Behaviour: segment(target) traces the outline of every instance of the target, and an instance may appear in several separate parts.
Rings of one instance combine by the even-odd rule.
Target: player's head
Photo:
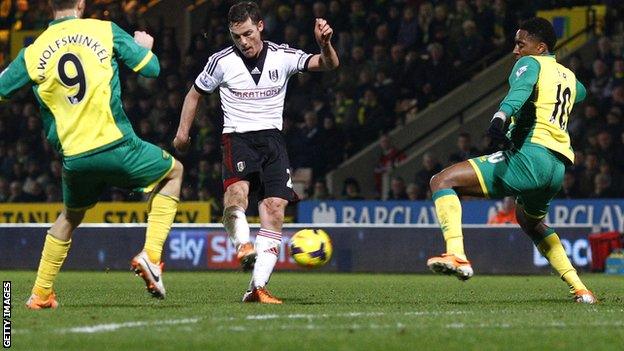
[[[85,8],[85,4],[86,0],[50,0],[50,4],[54,12],[56,13],[61,11],[74,10],[77,17],[81,17],[83,13]]]
[[[264,25],[258,5],[254,2],[245,1],[237,3],[230,8],[228,15],[229,28],[232,39],[237,47],[243,54],[246,58],[253,58],[258,56],[263,46],[261,34],[264,28]]]
[[[547,19],[536,17],[522,23],[516,33],[515,40],[514,54],[518,58],[529,55],[538,55],[547,54],[553,52],[557,40],[555,31],[552,25]]]

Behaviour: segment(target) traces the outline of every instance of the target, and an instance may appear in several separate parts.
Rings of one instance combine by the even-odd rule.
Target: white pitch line
[[[243,319],[250,320],[264,320],[287,319],[317,319],[337,317],[338,318],[353,318],[366,317],[389,316],[415,316],[438,315],[452,315],[467,314],[472,312],[466,311],[446,311],[442,312],[436,311],[410,311],[406,312],[400,313],[392,312],[353,312],[330,314],[287,314],[289,315],[281,314],[272,314],[250,315],[247,316]]]
[[[123,328],[132,328],[148,326],[174,325],[185,324],[193,324],[198,322],[201,318],[187,318],[183,319],[179,319],[156,321],[136,321],[120,323],[101,324],[90,326],[72,327],[74,328],[62,329],[58,331],[61,333],[85,333],[89,334],[93,333],[110,332]]]

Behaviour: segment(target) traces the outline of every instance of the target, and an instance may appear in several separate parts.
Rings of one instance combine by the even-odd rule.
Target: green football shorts
[[[87,156],[64,160],[62,181],[63,201],[66,208],[77,210],[90,208],[94,206],[103,192],[111,186],[129,189],[136,191],[150,192],[171,170],[174,166],[175,160],[169,153],[154,145],[142,140],[136,136],[110,148]]]
[[[468,160],[475,170],[483,192],[489,198],[501,198],[505,196],[515,196],[518,204],[522,205],[526,214],[535,218],[543,218],[547,213],[551,201],[560,190],[562,185],[565,169],[562,155],[558,157],[555,153],[540,145],[530,143],[526,143],[519,149],[502,151]]]

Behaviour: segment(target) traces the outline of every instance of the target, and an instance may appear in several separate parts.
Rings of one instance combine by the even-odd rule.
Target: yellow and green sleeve
[[[24,56],[25,48],[19,51],[18,55],[0,75],[0,101],[10,98],[14,92],[30,82],[31,80],[26,67]]]
[[[509,117],[517,114],[529,98],[533,92],[535,84],[537,83],[540,69],[540,65],[538,61],[529,56],[526,56],[519,59],[513,68],[508,80],[509,82],[510,88],[506,96],[501,103],[498,109],[503,112]]]
[[[111,23],[112,27],[114,47],[114,50],[118,58],[134,71],[146,77],[153,78],[157,77],[160,72],[160,67],[158,59],[151,50],[142,47],[135,42],[134,38],[114,23]]]

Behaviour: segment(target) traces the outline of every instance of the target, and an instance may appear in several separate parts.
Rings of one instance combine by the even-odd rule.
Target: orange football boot
[[[254,247],[251,243],[245,243],[238,246],[237,252],[237,258],[240,264],[242,269],[246,272],[252,270],[254,266],[256,259],[257,254]]]
[[[472,277],[474,273],[470,263],[468,260],[462,259],[453,254],[444,253],[440,256],[430,258],[427,262],[427,266],[435,273],[450,275],[454,275],[461,280],[466,280]]]
[[[26,307],[33,310],[50,309],[56,309],[58,306],[58,302],[57,302],[55,293],[51,292],[47,299],[43,299],[39,296],[35,294],[32,294],[26,303]]]
[[[281,304],[284,302],[277,298],[270,293],[266,288],[262,287],[258,287],[253,289],[252,291],[247,291],[243,297],[242,302],[256,302],[266,304]]]

